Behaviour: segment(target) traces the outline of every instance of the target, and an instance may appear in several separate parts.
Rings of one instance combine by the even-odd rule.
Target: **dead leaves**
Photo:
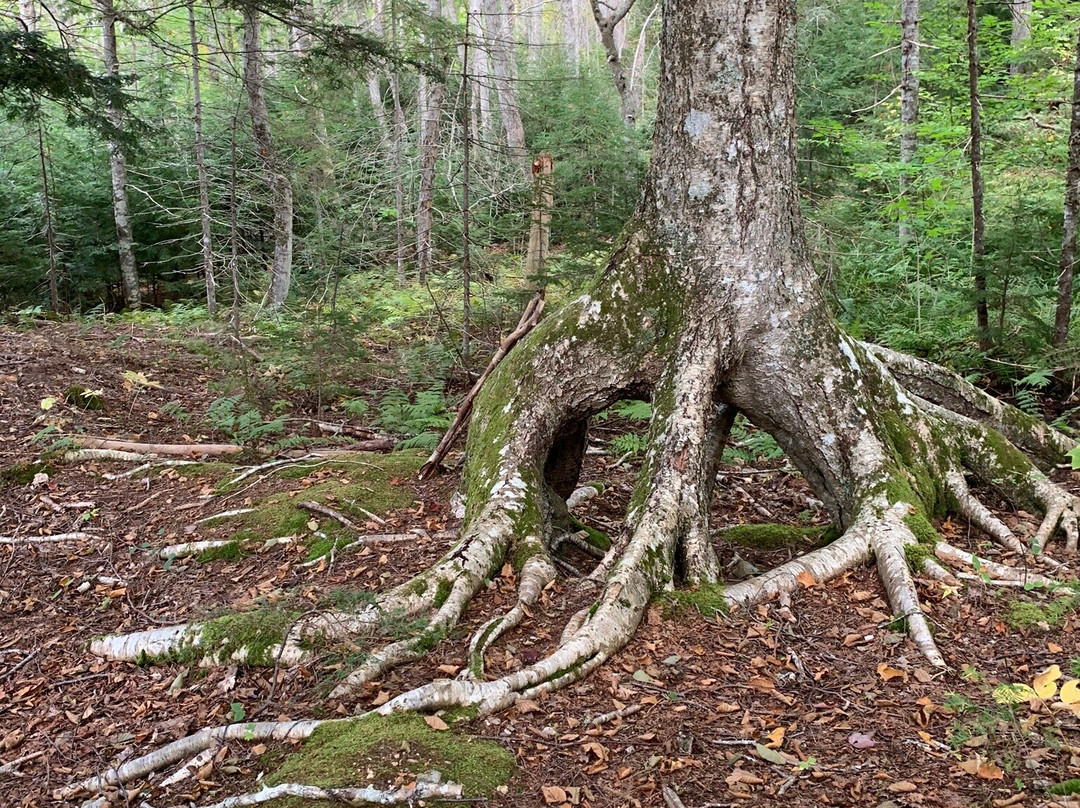
[[[1004,772],[997,764],[990,760],[986,760],[977,754],[976,756],[968,760],[963,761],[958,764],[958,768],[967,773],[982,779],[993,780],[1004,780]]]

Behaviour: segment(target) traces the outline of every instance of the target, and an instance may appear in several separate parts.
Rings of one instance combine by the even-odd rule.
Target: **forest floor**
[[[0,805],[54,806],[53,790],[202,728],[234,721],[337,716],[359,713],[423,681],[459,671],[470,632],[514,600],[513,571],[509,566],[477,597],[460,627],[423,661],[398,670],[343,702],[328,695],[361,646],[329,650],[301,666],[200,668],[175,662],[147,665],[104,661],[87,650],[89,639],[261,606],[287,616],[348,601],[350,589],[379,590],[408,579],[450,546],[457,525],[449,503],[458,481],[455,472],[418,484],[419,451],[310,458],[228,482],[268,458],[246,457],[182,466],[160,466],[123,478],[137,462],[63,461],[62,452],[42,455],[57,437],[79,433],[148,442],[179,443],[227,440],[198,419],[221,393],[213,388],[224,372],[193,340],[145,327],[43,323],[0,328],[0,537],[29,537],[79,531],[85,536],[57,545],[21,541],[0,545],[0,765],[22,760],[0,776]],[[1080,675],[1080,598],[971,585],[961,593],[924,580],[920,590],[950,669],[930,670],[892,619],[874,571],[866,567],[824,586],[810,582],[785,611],[770,603],[748,613],[716,614],[678,595],[655,603],[629,646],[584,681],[537,703],[523,702],[503,714],[441,729],[437,720],[338,755],[336,766],[355,785],[405,783],[430,768],[452,773],[477,740],[500,745],[514,760],[513,774],[503,784],[465,784],[465,794],[502,806],[662,806],[662,786],[673,788],[686,806],[1038,806],[1066,804],[1046,788],[1080,775],[1080,717],[1049,700],[999,704],[993,692],[1001,684],[1026,683],[1055,663],[1068,679]],[[161,775],[109,795],[113,805],[205,805],[256,788],[295,749],[289,744],[231,742],[196,774],[164,790]],[[781,462],[723,468],[714,510],[717,528],[768,521],[803,527],[823,521],[804,481]],[[572,570],[587,572],[588,556],[572,555],[532,616],[488,654],[490,675],[531,663],[556,643],[566,619],[591,598]],[[633,478],[634,463],[590,453],[584,478],[608,485],[580,514],[584,522],[603,531],[617,531]],[[354,516],[364,532],[392,535],[420,529],[427,538],[377,543],[308,563],[344,528],[295,504],[312,499]],[[719,543],[724,563],[735,553],[764,570],[788,559],[800,546],[749,547]],[[197,558],[161,557],[163,546],[204,539],[237,539],[228,549]],[[949,541],[994,554],[965,522],[953,519],[937,524]],[[104,409],[87,411],[64,400],[70,385],[103,391]],[[1001,506],[997,512],[1022,533],[1035,531],[1036,518]],[[242,507],[253,511],[223,520],[199,520]],[[625,715],[594,725],[591,719],[615,711]]]

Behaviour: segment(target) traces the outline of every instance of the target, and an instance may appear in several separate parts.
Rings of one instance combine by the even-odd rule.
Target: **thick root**
[[[961,565],[972,568],[977,572],[985,572],[991,582],[1011,582],[1022,586],[1030,584],[1042,586],[1050,586],[1056,583],[1053,579],[1020,567],[1014,567],[982,558],[944,542],[938,542],[934,548],[935,555],[940,559],[954,565]]]
[[[355,788],[326,788],[302,784],[288,783],[275,786],[265,786],[258,792],[230,797],[206,808],[242,808],[281,798],[292,797],[303,800],[320,801],[350,805],[396,805],[406,803],[411,804],[419,800],[460,800],[464,789],[461,785],[453,783],[430,783],[416,782],[410,785],[388,790],[371,787]]]
[[[946,484],[956,503],[958,512],[967,518],[977,527],[1007,549],[1020,555],[1026,555],[1028,550],[1008,527],[995,516],[976,498],[972,495],[962,474],[955,471],[951,471],[946,474]]]

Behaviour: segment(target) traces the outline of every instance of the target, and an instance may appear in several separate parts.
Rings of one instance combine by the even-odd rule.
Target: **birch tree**
[[[244,5],[242,9],[243,23],[243,85],[247,97],[254,139],[271,198],[273,213],[273,233],[274,249],[270,282],[262,304],[272,310],[279,308],[287,298],[291,282],[293,243],[293,206],[292,187],[283,162],[274,145],[265,95],[265,79],[262,56],[260,12],[255,6]]]
[[[203,115],[201,89],[199,44],[196,26],[195,7],[193,0],[188,5],[189,38],[190,42],[193,110],[194,148],[196,161],[200,230],[200,249],[202,261],[208,313],[212,316],[216,315],[217,304],[216,297],[216,283],[214,273],[209,196],[209,186],[206,167],[205,144],[203,137]]]
[[[1080,31],[1078,31],[1074,69],[1070,132],[1064,206],[1062,247],[1060,255],[1053,346],[1060,349],[1066,345],[1069,336],[1072,305],[1074,273],[1076,262],[1078,219],[1080,212]]]
[[[137,309],[141,304],[141,295],[138,277],[128,194],[127,165],[122,143],[115,135],[109,139],[110,170],[113,208],[122,288],[125,304],[128,308]],[[119,66],[115,26],[116,16],[113,0],[96,0],[102,28],[102,51],[106,76],[119,77]],[[106,113],[115,132],[123,131],[123,113],[119,107],[110,101]]]
[[[911,165],[915,158],[917,147],[917,132],[919,100],[919,66],[920,54],[919,31],[919,0],[901,0],[901,76],[900,193],[904,206],[900,217],[899,236],[901,244],[906,244],[911,240],[910,209]]]

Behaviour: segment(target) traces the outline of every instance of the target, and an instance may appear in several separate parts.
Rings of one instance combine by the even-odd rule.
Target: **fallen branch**
[[[320,432],[327,434],[345,435],[357,439],[352,448],[357,451],[392,451],[397,442],[394,438],[378,434],[366,429],[356,427],[346,424],[338,424],[316,421],[316,426]]]
[[[253,511],[256,509],[250,508],[240,508],[226,511],[196,520],[193,524],[196,525],[206,523],[220,519],[224,519],[245,514]]]
[[[187,456],[204,455],[219,455],[238,454],[244,451],[242,446],[231,444],[153,444],[84,436],[73,436],[72,441],[83,449],[100,449],[151,454]]]
[[[351,530],[358,533],[362,531],[361,527],[335,509],[329,507],[313,501],[305,501],[297,504],[297,507],[306,510],[332,518]]]
[[[99,449],[87,448],[74,451],[66,452],[63,459],[67,462],[80,462],[90,460],[99,460],[123,462],[144,460],[148,458],[148,454],[113,449],[97,448]]]
[[[610,722],[617,719],[624,718],[639,712],[642,708],[642,704],[636,703],[620,709],[597,716],[587,723],[590,726],[599,726]]]
[[[453,422],[433,452],[421,468],[419,474],[421,480],[427,479],[435,474],[440,464],[469,421],[474,402],[486,381],[499,363],[516,344],[535,327],[539,320],[544,307],[544,293],[542,289],[534,295],[527,305],[516,328],[503,340],[483,372],[459,406]]]
[[[204,540],[171,545],[162,548],[159,552],[159,557],[167,559],[170,557],[181,558],[201,553],[206,550],[224,546],[231,543],[231,540]]]
[[[6,764],[0,765],[0,776],[3,776],[14,773],[17,768],[23,764],[44,756],[47,750],[40,750],[35,752],[22,756]]]
[[[110,473],[105,473],[101,475],[104,479],[113,480],[128,478],[145,471],[160,467],[172,467],[190,465],[197,465],[199,461],[187,460],[167,460],[162,461],[146,463],[128,471],[116,474]],[[79,453],[69,453],[72,454],[80,454],[84,452],[96,450],[83,450]]]
[[[266,802],[282,797],[292,797],[352,805],[364,805],[368,804],[387,805],[409,803],[419,800],[454,800],[462,798],[463,786],[453,783],[426,783],[418,782],[412,785],[403,786],[393,790],[383,790],[372,787],[354,788],[326,788],[300,784],[288,783],[275,786],[265,786],[259,792],[227,798],[206,808],[240,808]]]
[[[271,739],[276,740],[306,739],[321,724],[334,722],[328,721],[309,720],[304,721],[235,723],[223,726],[206,728],[171,743],[148,754],[109,769],[102,773],[54,791],[54,800],[68,800],[83,792],[97,793],[111,786],[121,785],[146,776],[160,769],[189,758],[208,748],[230,740],[254,741]]]
[[[0,545],[31,544],[50,544],[89,539],[94,537],[90,533],[76,532],[40,536],[25,536],[21,537],[7,536],[0,536]]]

